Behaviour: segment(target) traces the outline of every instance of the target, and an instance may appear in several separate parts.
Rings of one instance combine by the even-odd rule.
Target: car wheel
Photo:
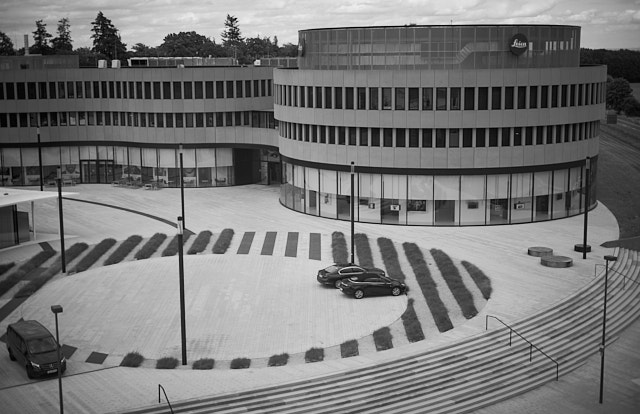
[[[34,372],[32,367],[29,365],[27,365],[26,368],[27,375],[29,379],[31,379],[35,378]]]
[[[341,283],[341,279],[337,279],[334,283],[335,288],[338,289],[340,288]]]
[[[354,292],[354,296],[356,299],[360,299],[364,297],[364,292],[361,290],[359,289]]]
[[[9,356],[11,361],[16,361],[16,359],[12,352],[10,347],[6,348],[8,349]]]
[[[394,287],[391,292],[393,296],[397,296],[400,295],[401,291],[402,290],[398,287]]]

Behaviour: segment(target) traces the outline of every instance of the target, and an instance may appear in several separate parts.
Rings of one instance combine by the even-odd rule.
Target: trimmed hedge
[[[463,281],[458,269],[447,254],[438,249],[431,249],[430,252],[444,279],[461,309],[464,317],[469,319],[477,315],[478,313],[473,300],[473,296],[469,291]]]
[[[104,265],[106,266],[119,263],[127,257],[134,248],[142,241],[142,237],[138,235],[132,235],[119,245],[113,253],[105,260]]]
[[[393,242],[390,239],[381,237],[377,239],[378,244],[385,267],[387,271],[388,276],[401,281],[404,282],[406,278],[399,264],[398,255]]]
[[[20,281],[24,279],[29,273],[38,268],[57,253],[51,249],[39,252],[23,264],[10,275],[0,282],[0,295],[3,295],[16,285]],[[6,271],[14,265],[7,267]]]
[[[414,243],[404,242],[403,247],[407,258],[412,268],[417,281],[420,287],[439,331],[444,332],[453,329],[453,325],[449,317],[448,310],[440,298],[437,285],[433,279],[426,263],[422,252],[418,246]]]
[[[414,299],[408,299],[408,304],[407,308],[401,317],[405,330],[406,335],[409,342],[416,342],[424,340],[425,336],[423,331],[419,320],[416,314],[415,309],[413,305]]]
[[[167,235],[163,233],[156,233],[151,237],[139,251],[135,254],[134,259],[139,260],[146,259],[152,256],[157,250],[167,237]]]
[[[164,250],[161,255],[163,257],[174,256],[178,253],[179,249],[178,238],[179,240],[179,235],[175,235]],[[193,233],[189,232],[184,232],[182,238],[183,236],[183,247]]]
[[[342,358],[346,358],[356,356],[360,355],[359,354],[359,344],[357,340],[349,340],[343,343],[342,343],[340,347],[341,351],[341,356]]]
[[[367,234],[357,233],[354,236],[354,243],[359,265],[366,267],[374,267],[373,257]]]
[[[322,348],[312,348],[308,350],[307,350],[305,354],[305,361],[308,363],[318,362],[323,361],[324,357],[324,349]]]
[[[53,264],[46,269],[40,274],[26,285],[21,288],[13,297],[16,298],[27,297],[34,293],[55,275],[61,272],[62,268],[62,257],[60,254],[55,260]],[[74,260],[89,247],[86,243],[76,243],[65,250],[65,261],[68,263]]]
[[[120,366],[127,367],[139,367],[142,363],[144,361],[144,357],[140,354],[137,352],[130,352],[124,357],[120,364]]]
[[[392,336],[388,327],[383,327],[373,332],[373,337],[377,352],[378,351],[386,350],[393,348]]]
[[[491,296],[492,290],[491,281],[478,267],[473,264],[466,261],[462,261],[461,263],[465,268],[481,292],[485,300],[489,300]]]
[[[84,257],[80,261],[73,269],[72,272],[75,273],[84,271],[90,268],[94,264],[110,249],[116,244],[116,240],[112,238],[108,238],[101,241],[101,242],[94,246],[92,250]]]
[[[210,358],[204,358],[196,361],[192,364],[192,369],[197,370],[209,370],[213,369],[215,364],[215,360]]]
[[[332,242],[331,244],[334,263],[349,263],[349,257],[347,245],[343,232],[332,232]]]
[[[220,234],[213,247],[212,248],[212,252],[215,254],[224,254],[228,249],[231,243],[232,239],[234,235],[234,229],[225,228]]]
[[[230,366],[231,369],[245,369],[250,367],[251,361],[250,359],[246,358],[236,358],[231,361]]]
[[[268,362],[268,366],[283,366],[287,364],[288,363],[289,355],[286,353],[282,353],[284,354],[274,355],[270,357]]]
[[[209,243],[212,236],[212,232],[208,230],[200,232],[192,244],[187,253],[187,254],[191,255],[200,253],[204,251]]]
[[[15,264],[15,262],[9,262],[11,263],[6,263],[0,264],[0,276],[2,275],[12,268]]]
[[[156,362],[156,369],[174,369],[178,366],[179,362],[177,358],[171,357],[165,357],[158,359]]]

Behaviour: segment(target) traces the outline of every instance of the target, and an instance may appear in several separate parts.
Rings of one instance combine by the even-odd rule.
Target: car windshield
[[[331,265],[324,269],[327,273],[331,273],[338,272],[340,269],[340,267],[336,265]]]
[[[55,340],[51,337],[47,337],[41,338],[31,340],[27,343],[30,354],[37,354],[49,352],[56,351],[56,344]]]

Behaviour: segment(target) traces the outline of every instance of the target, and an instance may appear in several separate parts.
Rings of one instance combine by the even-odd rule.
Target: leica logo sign
[[[525,35],[521,34],[515,34],[510,41],[510,50],[514,55],[518,56],[524,53],[528,48],[529,43]]]

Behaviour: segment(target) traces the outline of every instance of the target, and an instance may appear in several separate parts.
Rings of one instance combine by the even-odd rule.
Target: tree
[[[225,22],[224,21],[225,30],[222,32],[221,37],[223,41],[223,45],[225,48],[231,45],[235,45],[242,42],[241,32],[238,24],[238,20],[235,16],[227,15]]]
[[[640,102],[634,97],[627,97],[623,102],[622,109],[626,115],[632,117],[636,117],[640,116]]]
[[[194,30],[190,32],[181,32],[177,34],[172,33],[166,36],[159,48],[162,52],[164,56],[181,57],[189,57],[200,56],[205,57],[211,54],[210,51],[214,42],[205,36],[197,34]]]
[[[245,41],[245,55],[248,60],[252,62],[263,57],[272,57],[277,55],[277,47],[271,42],[270,38],[266,37],[261,38],[257,37],[253,38],[247,38]]]
[[[122,43],[118,30],[106,16],[100,11],[97,16],[95,21],[91,22],[93,26],[92,30],[94,33],[91,37],[93,40],[93,46],[92,51],[105,57],[110,60],[117,59],[124,59],[126,56],[126,44]]]
[[[607,83],[607,90],[606,103],[607,107],[612,109],[619,113],[622,111],[624,102],[626,98],[632,97],[632,89],[629,83],[626,79],[622,78],[615,78],[608,82]]]
[[[48,55],[52,53],[52,49],[49,45],[49,39],[53,36],[47,32],[46,25],[42,20],[36,20],[36,29],[33,33],[34,45],[29,48],[29,53],[34,54]]]
[[[57,30],[58,36],[52,39],[51,42],[54,52],[60,54],[73,51],[73,49],[70,31],[70,26],[69,19],[65,17],[58,21],[58,26]]]
[[[8,56],[15,55],[14,45],[13,44],[10,38],[4,32],[0,32],[0,56]]]
[[[279,56],[286,57],[297,57],[298,53],[298,46],[294,44],[290,43],[286,43],[280,48],[279,52]]]
[[[160,52],[159,48],[154,47],[150,47],[142,43],[138,43],[132,46],[132,52],[129,54],[132,56],[141,57],[145,57],[160,56]]]

